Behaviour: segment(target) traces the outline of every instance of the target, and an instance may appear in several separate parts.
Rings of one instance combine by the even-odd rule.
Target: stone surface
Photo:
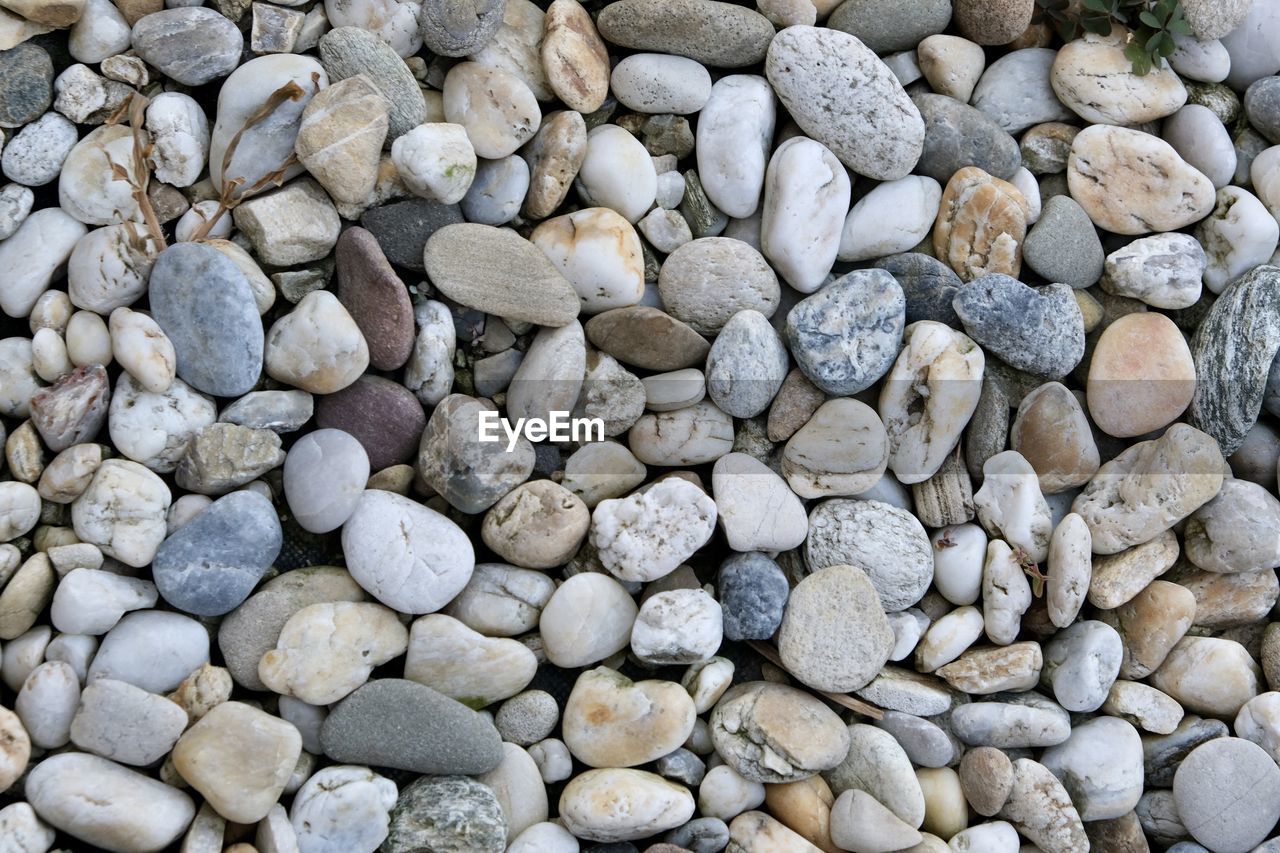
[[[409,853],[416,850],[428,849],[458,853],[473,851],[477,853],[499,853],[504,849],[507,825],[499,800],[489,787],[476,780],[456,775],[421,778],[401,791],[393,810],[386,840],[380,848],[388,853]]]
[[[597,19],[600,34],[611,43],[636,50],[647,50],[683,55],[709,66],[731,68],[754,64],[761,61],[773,35],[771,25],[765,17],[751,10],[715,0],[678,0],[674,2],[657,2],[653,0],[617,0],[603,9]]]
[[[1013,367],[1035,375],[1054,379],[1063,377],[1079,363],[1084,353],[1083,317],[1069,287],[1062,284],[1052,284],[1042,288],[1031,288],[1008,275],[990,274],[981,277],[959,291],[953,304],[967,334]]]
[[[1277,815],[1274,801],[1267,796],[1280,786],[1280,774],[1263,749],[1243,739],[1227,737],[1202,744],[1191,751],[1182,762],[1173,779],[1174,798],[1180,818],[1194,839],[1213,849],[1244,849],[1261,842],[1268,834]]]
[[[1164,315],[1154,312],[1143,312],[1122,316],[1105,329],[1095,345],[1090,362],[1086,397],[1093,420],[1103,432],[1120,437],[1138,436],[1163,428],[1178,418],[1192,400],[1196,389],[1196,371],[1191,352],[1178,328]]]
[[[330,79],[335,82],[364,73],[384,95],[390,106],[388,121],[388,138],[395,139],[422,123],[426,117],[425,101],[411,73],[395,51],[373,33],[356,27],[337,27],[320,38],[319,51],[321,62]]]
[[[893,636],[876,593],[876,588],[861,569],[850,565],[834,565],[818,571],[801,581],[790,594],[778,637],[779,652],[784,664],[801,682],[816,689],[834,692],[849,692],[865,686],[880,670],[892,650]],[[841,602],[836,610],[832,610],[832,602]]]
[[[810,694],[792,687],[765,682],[746,682],[730,688],[715,706],[709,721],[711,738],[716,750],[729,766],[746,779],[770,783],[794,782],[809,778],[838,765],[849,751],[850,733],[834,712]]]
[[[1024,195],[1011,183],[992,176],[975,166],[965,166],[953,174],[947,183],[941,199],[938,217],[933,230],[932,242],[935,256],[944,261],[964,280],[968,281],[993,273],[1016,277],[1021,267],[1021,246],[1030,216],[1030,207]]]
[[[830,394],[846,396],[868,388],[888,372],[897,353],[905,320],[905,299],[894,277],[879,270],[851,272],[794,306],[787,316],[787,337],[798,365],[815,385]]]
[[[764,69],[780,100],[800,126],[816,140],[826,145],[850,170],[878,180],[893,180],[907,175],[920,159],[925,137],[924,121],[888,68],[859,39],[837,30],[792,26],[771,41]],[[822,98],[813,98],[813,93],[824,93]]]

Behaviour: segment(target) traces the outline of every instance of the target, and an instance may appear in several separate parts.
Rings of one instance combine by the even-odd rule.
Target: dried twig
[[[845,694],[829,693],[825,691],[814,691],[823,697],[852,711],[877,720],[883,719],[884,711],[876,706]],[[782,661],[777,651],[767,643],[748,640],[747,644],[754,650],[771,663],[791,675]]]
[[[222,217],[242,202],[270,186],[281,186],[287,172],[297,161],[296,152],[292,151],[278,167],[242,190],[247,179],[242,176],[227,178],[232,160],[245,133],[270,117],[283,103],[295,101],[305,96],[306,91],[293,80],[273,92],[260,109],[250,116],[228,143],[223,155],[221,167],[223,177],[222,188],[216,211],[193,232],[192,241],[204,240]],[[313,96],[319,90],[319,75],[312,73]]]
[[[122,180],[129,184],[135,202],[143,218],[150,236],[157,243],[157,251],[162,251],[166,246],[165,236],[147,191],[147,185],[150,175],[148,161],[152,148],[144,130],[145,110],[149,100],[136,92],[110,119],[109,124],[117,124],[127,110],[132,136],[131,163],[128,169],[107,156],[114,180]],[[133,227],[127,216],[122,216],[132,239],[145,254],[145,243]]]

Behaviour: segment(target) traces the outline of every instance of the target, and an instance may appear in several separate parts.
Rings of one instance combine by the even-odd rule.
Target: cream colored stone
[[[608,94],[610,66],[607,48],[596,29],[594,22],[578,0],[555,0],[547,9],[544,21],[545,33],[541,46],[542,65],[551,91],[571,109],[586,114],[599,109]]]
[[[369,363],[368,345],[358,326],[335,296],[327,291],[313,291],[305,296],[293,311],[276,322],[267,335],[265,351],[265,369],[272,378],[315,394],[330,394],[347,387],[362,375]]]
[[[529,648],[516,640],[486,637],[451,616],[430,613],[415,620],[410,629],[404,677],[423,684],[474,708],[482,708],[515,695],[527,687],[537,671],[538,659]]]
[[[381,152],[387,131],[389,108],[386,97],[364,74],[342,80],[317,94],[304,109],[295,145],[298,159],[337,203],[358,205],[369,201],[375,189]]]
[[[884,425],[871,407],[853,398],[836,398],[823,403],[787,442],[782,452],[781,471],[791,489],[802,498],[808,499],[832,496],[850,496],[864,493],[877,483],[886,471],[889,454],[889,444]]]
[[[693,816],[695,809],[694,798],[687,788],[651,773],[632,769],[598,769],[589,771],[573,779],[565,788],[559,802],[560,817],[568,830],[581,839],[605,842],[636,840],[659,834],[683,824]]]
[[[979,520],[991,536],[1002,536],[1012,548],[1020,549],[1031,562],[1041,562],[1046,559],[1053,530],[1050,510],[1041,492],[1036,472],[1019,452],[1011,450],[997,454],[986,461],[983,466],[984,484],[974,495],[974,502]]]
[[[1037,474],[1041,491],[1045,494],[1056,494],[1084,484],[1096,473],[1100,464],[1099,452],[1088,419],[1075,395],[1059,382],[1049,382],[1025,396],[1019,406],[1010,433],[1010,447],[1024,456]]]
[[[693,700],[685,690],[676,683],[662,680],[633,681],[606,666],[586,671],[579,676],[565,705],[562,723],[564,741],[576,758],[591,767],[632,767],[647,763],[671,752],[684,743],[692,731],[697,714]]]
[[[259,677],[268,688],[283,695],[293,696],[312,705],[327,705],[338,701],[366,682],[374,668],[405,652],[409,635],[392,610],[379,604],[359,602],[330,602],[310,605],[295,612],[285,624],[274,649],[263,655],[258,667]]]
[[[1058,52],[1049,78],[1054,91],[1062,103],[1091,124],[1136,125],[1172,115],[1187,101],[1187,91],[1176,72],[1161,60],[1145,75],[1134,74],[1131,61],[1125,54],[1125,47],[1132,34],[1125,28],[1116,24],[1108,36],[1087,32],[1063,46]]]
[[[1196,368],[1188,345],[1181,331],[1166,315],[1156,312],[1142,312],[1124,315],[1108,325],[1097,342],[1090,361],[1086,397],[1092,419],[1102,431],[1117,437],[1133,437],[1161,429],[1176,420],[1191,402],[1196,386]]]

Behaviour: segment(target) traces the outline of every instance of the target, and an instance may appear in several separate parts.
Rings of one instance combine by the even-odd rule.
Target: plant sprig
[[[1163,61],[1173,53],[1176,47],[1173,35],[1190,35],[1191,31],[1179,0],[1100,0],[1080,0],[1078,13],[1072,10],[1071,0],[1036,0],[1038,8],[1037,20],[1053,27],[1064,41],[1071,41],[1086,33],[1108,35],[1116,23],[1130,28],[1131,37],[1124,50],[1134,73],[1143,76],[1163,65]]]

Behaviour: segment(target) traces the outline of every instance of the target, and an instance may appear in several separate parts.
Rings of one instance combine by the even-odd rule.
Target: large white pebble
[[[369,478],[370,466],[367,454],[358,440],[342,430],[320,429],[302,436],[289,451],[284,466],[284,488],[289,507],[300,526],[312,533],[323,533],[339,528],[352,515]]]
[[[423,614],[438,611],[465,587],[474,569],[474,550],[466,534],[448,518],[410,499],[391,492],[370,489],[361,494],[354,511],[344,524],[342,536],[343,549],[351,576],[367,591],[380,601],[398,611],[413,614]]]
[[[588,205],[612,208],[633,223],[642,218],[655,201],[657,190],[657,174],[651,157],[642,143],[626,130],[616,125],[603,124],[590,131],[587,138],[587,151],[575,181],[578,192]]]

